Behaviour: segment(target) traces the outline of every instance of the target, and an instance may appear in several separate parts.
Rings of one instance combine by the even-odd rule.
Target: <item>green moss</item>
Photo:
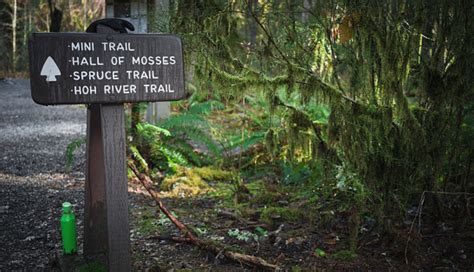
[[[162,230],[162,226],[158,224],[158,216],[155,209],[153,208],[147,208],[141,211],[141,217],[139,218],[138,225],[138,231],[143,234],[147,235],[156,234],[156,233],[161,231]]]
[[[283,199],[287,191],[283,186],[278,185],[271,183],[266,182],[262,180],[257,180],[246,184],[246,186],[252,195],[250,202],[254,204],[267,205],[271,205]]]
[[[209,196],[223,199],[226,201],[228,201],[232,200],[233,190],[233,185],[228,183],[222,182],[218,182],[213,186],[214,190],[215,191],[210,192]]]
[[[337,252],[336,252],[331,255],[331,258],[338,260],[345,261],[352,261],[356,259],[357,258],[357,254],[352,251],[348,250],[341,250]]]
[[[261,210],[261,212],[260,219],[264,222],[265,222],[269,224],[274,224],[276,220],[277,221],[281,221],[294,222],[302,220],[304,217],[304,215],[301,209],[292,208],[284,207],[267,207]]]
[[[236,173],[219,169],[218,169],[211,167],[203,167],[201,168],[197,168],[189,169],[192,171],[203,179],[210,181],[227,181],[234,180],[236,175]]]
[[[234,206],[239,211],[240,215],[244,218],[254,218],[258,214],[258,210],[253,207],[247,203],[240,203]]]
[[[156,223],[156,219],[151,218],[148,218],[140,220],[138,229],[140,233],[147,235],[155,234],[157,232],[161,229],[161,226],[158,226]]]
[[[253,196],[255,197],[251,199],[251,202],[257,204],[271,204],[276,202],[281,198],[281,194],[277,192],[273,192],[263,191]]]
[[[201,190],[206,191],[210,189],[209,185],[198,175],[191,169],[183,167],[178,167],[175,175],[165,178],[161,184],[160,188],[164,191],[176,191],[176,192],[184,190],[189,191],[192,195],[199,194]]]
[[[226,171],[210,167],[194,168],[190,168],[179,166],[175,170],[175,174],[164,179],[160,186],[161,191],[170,191],[172,195],[186,196],[190,196],[207,193],[213,190],[206,181],[229,180],[234,179],[235,175],[233,172]]]
[[[165,178],[160,186],[161,190],[166,191],[171,191],[175,189],[180,186],[185,186],[193,188],[202,189],[207,189],[211,188],[209,186],[201,177],[197,176],[181,176],[183,177],[177,176],[170,176],[172,177]]]
[[[250,192],[254,195],[258,194],[266,190],[265,182],[261,180],[255,180],[257,181],[253,181],[247,184],[246,183],[246,187],[250,190]]]

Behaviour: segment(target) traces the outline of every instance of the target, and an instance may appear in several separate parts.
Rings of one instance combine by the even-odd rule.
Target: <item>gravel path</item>
[[[68,144],[81,137],[85,137],[86,129],[86,109],[82,106],[44,106],[35,104],[31,98],[28,80],[0,80],[0,146],[0,271],[57,271],[56,256],[61,247],[59,224],[62,203],[69,200],[74,206],[78,229],[78,249],[81,254],[83,228],[84,184],[85,146],[76,152],[73,168],[67,172],[65,151]],[[161,221],[154,203],[144,192],[140,185],[131,183],[129,187],[129,211],[131,235],[132,266],[134,271],[173,271],[184,269],[207,271],[245,271],[241,265],[220,261],[190,245],[156,240],[147,236],[154,235],[161,225],[149,225]],[[199,215],[205,208],[205,202],[195,206],[192,200],[187,208],[183,207],[183,200],[171,202],[171,208],[183,208],[191,210],[181,219],[191,225],[200,225]],[[170,224],[162,228],[164,232],[173,235],[178,235],[176,228]],[[147,231],[150,226],[155,227]]]
[[[49,270],[56,250],[60,247],[59,222],[61,202],[68,201],[74,203],[77,217],[82,219],[84,177],[82,170],[84,163],[84,148],[78,151],[73,169],[69,172],[66,171],[65,149],[72,140],[85,136],[86,126],[86,112],[84,106],[43,106],[35,104],[31,99],[28,80],[15,80],[5,79],[0,81],[0,93],[2,97],[0,101],[0,217],[0,271],[23,270],[28,271]],[[81,228],[79,223],[79,233],[82,233]]]

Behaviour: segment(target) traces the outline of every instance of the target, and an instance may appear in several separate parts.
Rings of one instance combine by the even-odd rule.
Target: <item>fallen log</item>
[[[160,209],[182,233],[186,237],[183,239],[172,239],[177,242],[186,242],[197,246],[202,249],[210,251],[217,255],[222,255],[231,260],[242,264],[270,271],[280,270],[278,266],[270,263],[261,258],[255,256],[234,252],[211,241],[207,241],[199,238],[183,223],[178,220],[166,207],[161,200],[157,192],[153,187],[153,183],[148,175],[140,173],[132,161],[128,161],[128,165],[129,167],[155,201]]]

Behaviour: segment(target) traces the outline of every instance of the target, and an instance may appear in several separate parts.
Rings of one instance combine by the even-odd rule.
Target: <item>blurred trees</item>
[[[54,30],[60,30],[65,32],[72,31],[83,31],[93,19],[100,18],[103,11],[103,0],[5,0],[0,3],[0,53],[3,57],[0,60],[0,71],[27,71],[28,49],[27,45],[29,34],[33,32],[48,32]],[[51,29],[53,17],[55,20],[54,29]]]

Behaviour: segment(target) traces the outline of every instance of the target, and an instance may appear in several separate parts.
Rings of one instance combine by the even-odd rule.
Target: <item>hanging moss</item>
[[[265,94],[272,115],[279,120],[278,130],[270,126],[266,135],[267,148],[274,157],[293,162],[319,160],[326,162],[327,177],[333,176],[335,166],[342,162],[356,174],[374,196],[370,196],[380,215],[403,209],[416,193],[434,189],[438,180],[447,181],[460,169],[464,176],[469,176],[469,167],[473,154],[465,151],[471,147],[469,141],[460,143],[460,139],[464,139],[462,127],[472,127],[468,120],[473,116],[474,81],[473,20],[474,11],[466,1],[421,0],[383,1],[320,1],[311,8],[310,18],[305,21],[286,15],[291,1],[265,1],[265,5],[258,3],[251,17],[243,1],[215,1],[208,7],[191,0],[193,6],[177,0],[175,33],[183,33],[185,42],[193,51],[190,57],[195,65],[196,80],[202,90],[238,101],[246,95]],[[308,111],[314,103],[323,103],[331,109],[327,124],[317,124]],[[250,22],[259,26],[254,43],[249,45],[245,30]],[[285,91],[285,95],[278,94],[280,89]]]

